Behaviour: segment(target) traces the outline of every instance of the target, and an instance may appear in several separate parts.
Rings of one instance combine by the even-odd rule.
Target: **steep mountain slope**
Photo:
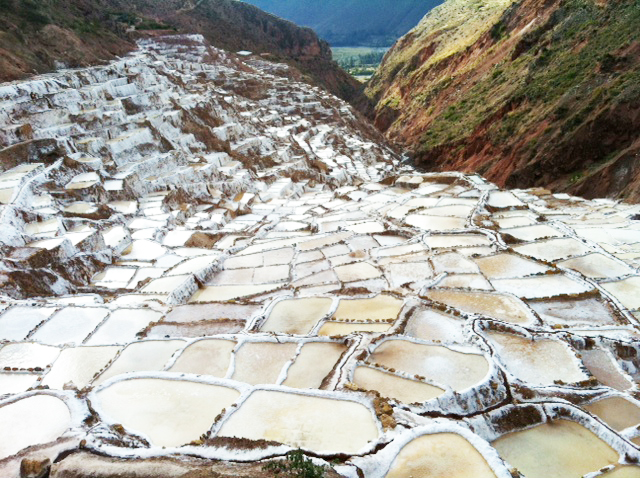
[[[299,24],[313,28],[320,36],[336,46],[345,45],[388,46],[416,25],[427,12],[443,1],[439,0],[271,0],[243,0],[262,9]]]
[[[216,46],[233,51],[244,49],[261,54],[268,54],[275,59],[288,62],[307,76],[307,80],[324,87],[346,100],[352,100],[359,92],[360,85],[332,61],[329,45],[308,28],[303,28],[264,12],[253,6],[232,0],[201,0],[196,2],[189,0],[54,0],[50,2],[36,2],[32,0],[0,0],[0,81],[22,78],[34,72],[52,71],[57,65],[82,66],[110,59],[133,49],[136,35],[132,30],[175,30],[187,33],[200,33]]]
[[[539,185],[592,197],[608,195],[640,201],[640,166],[637,161],[640,144],[640,3],[636,0],[603,1],[583,0],[528,0],[474,1],[450,0],[426,17],[419,25],[396,44],[369,85],[366,93],[375,103],[374,121],[388,136],[412,148],[417,163],[429,169],[451,169],[479,172],[498,184],[518,187]]]

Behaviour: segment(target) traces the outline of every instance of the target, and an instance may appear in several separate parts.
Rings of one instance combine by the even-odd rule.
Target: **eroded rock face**
[[[317,465],[339,459],[334,472],[346,476],[399,476],[429,470],[439,476],[513,476],[510,450],[524,429],[543,427],[527,437],[535,454],[539,432],[559,430],[554,440],[562,444],[564,429],[581,438],[581,450],[598,449],[596,469],[640,458],[633,441],[639,432],[607,406],[616,396],[635,408],[640,348],[637,335],[638,207],[608,200],[590,201],[540,190],[502,190],[478,176],[458,173],[421,174],[405,166],[341,100],[286,77],[287,68],[213,49],[201,37],[173,37],[142,42],[137,53],[104,67],[63,72],[24,83],[2,85],[2,142],[11,149],[23,140],[13,132],[28,123],[33,138],[54,140],[59,157],[48,157],[49,148],[0,174],[4,285],[0,302],[0,415],[7,417],[0,443],[0,472],[17,477],[24,459],[51,459],[51,476],[227,476],[261,476],[262,458],[283,457],[297,447],[317,457]],[[452,470],[449,456],[432,451],[467,449],[464,475]],[[205,462],[249,462],[247,466]],[[546,460],[527,455],[526,463]]]

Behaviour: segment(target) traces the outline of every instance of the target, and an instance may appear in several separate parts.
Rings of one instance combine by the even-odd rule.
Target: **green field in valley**
[[[332,47],[333,58],[342,68],[355,77],[362,81],[366,81],[373,75],[389,48],[383,47],[369,47],[355,46],[353,47]]]

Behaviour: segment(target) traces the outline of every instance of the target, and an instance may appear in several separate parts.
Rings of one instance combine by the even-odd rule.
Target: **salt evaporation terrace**
[[[138,52],[106,66],[70,71],[0,86],[1,232],[2,253],[0,317],[0,475],[17,477],[22,459],[52,459],[51,477],[91,469],[97,477],[157,457],[172,457],[171,466],[190,467],[197,458],[253,463],[300,448],[320,463],[334,461],[337,474],[353,477],[640,477],[639,339],[640,297],[640,207],[608,200],[589,201],[543,190],[502,191],[476,175],[419,173],[408,168],[344,102],[296,80],[286,66],[212,49],[198,36],[141,41]]]

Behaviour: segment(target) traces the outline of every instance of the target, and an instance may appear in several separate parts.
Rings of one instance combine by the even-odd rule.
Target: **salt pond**
[[[436,383],[452,387],[455,391],[461,391],[477,384],[485,379],[489,370],[489,364],[483,355],[457,352],[442,346],[431,345],[415,343],[404,340],[387,340],[377,347],[367,361],[373,364],[378,364],[414,375],[421,375]]]
[[[509,372],[523,381],[539,385],[552,385],[556,381],[571,383],[587,380],[588,376],[580,369],[578,359],[563,342],[553,339],[540,339],[534,340],[514,335],[498,333],[489,333],[488,335],[496,348],[497,353]]]
[[[149,439],[153,445],[173,447],[184,445],[197,439],[211,427],[215,418],[223,408],[228,408],[241,395],[237,390],[225,387],[181,380],[142,379],[120,381],[97,392],[99,408],[111,423],[118,423],[135,433],[141,434]]]
[[[597,471],[605,466],[617,463],[619,455],[615,451],[592,432],[577,423],[565,420],[559,420],[540,425],[526,430],[507,434],[492,443],[503,459],[523,473],[528,478],[579,478],[588,473]]]
[[[479,452],[466,440],[459,435],[452,433],[438,433],[420,436],[404,446],[393,462],[385,478],[425,477],[442,478],[495,478],[495,475],[488,464]]]
[[[18,452],[27,447],[42,444],[55,440],[71,427],[71,414],[69,409],[63,401],[53,396],[45,395],[38,395],[25,398],[0,407],[0,420],[3,432],[0,441],[0,459],[7,457]]]
[[[272,440],[319,453],[357,453],[365,450],[371,441],[375,440],[379,434],[376,422],[372,410],[357,402],[283,392],[259,390],[254,392],[223,424],[217,436]]]

